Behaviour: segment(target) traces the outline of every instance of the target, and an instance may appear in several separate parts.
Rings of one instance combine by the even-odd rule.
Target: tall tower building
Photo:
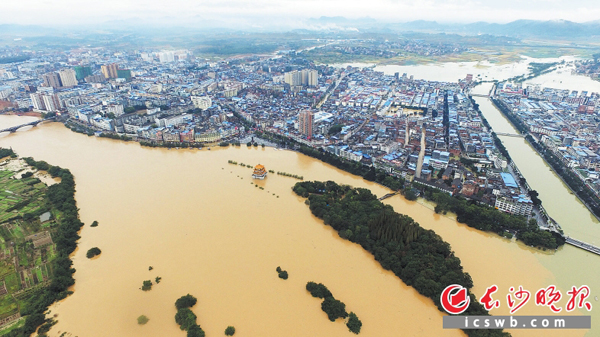
[[[175,61],[175,53],[172,51],[163,51],[159,53],[158,54],[158,55],[160,63],[167,63]]]
[[[58,88],[62,86],[61,80],[58,74],[54,72],[52,72],[44,75],[43,76],[44,84],[49,87]]]
[[[284,82],[290,85],[290,86],[294,86],[301,85],[301,74],[297,70],[293,70],[293,71],[285,73],[284,76]]]
[[[76,79],[80,81],[85,79],[85,77],[92,75],[92,71],[91,67],[87,66],[76,66],[72,69],[75,71],[76,75]]]
[[[46,110],[45,103],[44,105],[43,97],[41,94],[37,93],[31,93],[30,96],[34,109],[39,110]]]
[[[318,85],[318,71],[313,69],[309,70],[308,71],[308,80],[307,85],[313,87]]]
[[[101,66],[101,70],[105,78],[109,79],[110,78],[117,78],[118,76],[117,69],[118,71],[118,65],[115,63],[111,63],[113,64],[103,65]]]
[[[415,177],[420,179],[423,164],[426,144],[426,123],[421,124],[421,139],[420,150],[416,167]]]
[[[72,69],[64,69],[66,70],[61,70],[59,73],[61,82],[63,87],[70,87],[77,86],[78,82],[76,76],[76,72]]]
[[[46,108],[45,110],[50,111],[56,111],[60,109],[60,102],[56,94],[52,94],[50,95],[44,95],[43,98],[44,104]]]
[[[299,113],[298,122],[298,127],[301,134],[307,137],[307,139],[311,139],[313,132],[313,115],[311,111],[306,110]]]

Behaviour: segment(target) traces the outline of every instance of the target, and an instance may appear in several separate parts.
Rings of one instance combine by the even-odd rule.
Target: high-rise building
[[[49,87],[55,88],[59,88],[62,87],[61,79],[60,78],[58,74],[54,72],[52,72],[43,75],[44,84]]]
[[[313,87],[318,85],[318,71],[313,69],[309,69],[311,70],[304,70],[302,71],[307,71],[308,75],[306,84],[304,82],[303,84]]]
[[[31,93],[30,96],[34,109],[39,110],[46,110],[45,103],[44,105],[43,97],[41,94],[37,93]]]
[[[284,76],[284,82],[290,85],[290,86],[294,86],[301,85],[301,79],[300,74],[297,70],[293,70],[293,71],[285,73]]]
[[[76,76],[76,72],[72,69],[64,69],[59,72],[61,82],[63,87],[70,87],[77,86],[78,82]]]
[[[298,128],[300,133],[305,136],[309,139],[312,137],[313,131],[313,115],[311,111],[306,110],[299,113],[298,122]]]
[[[288,72],[284,74],[284,82],[292,86],[304,85],[305,86],[317,86],[318,82],[318,71],[313,69],[304,69],[300,71],[295,70]]]
[[[75,71],[76,75],[76,79],[79,81],[81,81],[85,79],[85,77],[92,75],[92,71],[91,67],[87,66],[76,66],[72,69]]]
[[[85,82],[88,83],[101,83],[107,80],[106,79],[104,76],[105,75],[92,75],[85,77]]]
[[[49,111],[58,111],[61,107],[60,101],[58,95],[51,93],[41,94],[43,93],[31,93],[30,96],[34,109],[38,110]]]
[[[53,94],[49,95],[44,95],[43,98],[44,104],[46,109],[44,110],[49,111],[56,111],[60,109],[61,107],[60,102],[56,94]]]
[[[206,96],[199,96],[201,97],[196,96],[192,96],[191,99],[195,107],[200,109],[205,110],[212,106],[212,101],[210,97]]]
[[[124,70],[118,69],[117,72],[117,78],[123,78],[127,80],[131,79],[132,75],[131,74],[131,70]]]
[[[175,53],[172,51],[164,51],[158,53],[159,60],[161,63],[165,63],[172,62],[175,60]]]
[[[118,65],[115,63],[111,63],[113,64],[103,65],[101,67],[101,71],[103,74],[105,78],[117,78],[118,76],[117,69],[118,71]]]

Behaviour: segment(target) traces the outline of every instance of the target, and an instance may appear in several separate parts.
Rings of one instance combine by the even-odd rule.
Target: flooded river
[[[322,282],[363,321],[363,336],[398,336],[399,331],[408,336],[461,336],[463,332],[441,329],[442,315],[432,303],[385,270],[362,248],[338,237],[336,233],[312,216],[307,205],[290,190],[297,180],[272,174],[263,181],[251,180],[252,169],[226,163],[229,159],[254,165],[260,163],[270,169],[302,175],[307,179],[330,179],[358,186],[368,186],[377,194],[388,193],[384,189],[294,152],[257,148],[197,150],[174,150],[142,148],[136,143],[128,143],[76,134],[56,122],[0,138],[0,146],[11,147],[22,156],[28,156],[70,169],[76,177],[77,189],[76,197],[82,221],[86,222],[74,259],[76,285],[72,296],[52,307],[52,314],[58,314],[59,324],[52,329],[51,336],[58,336],[66,330],[76,336],[185,336],[174,321],[176,298],[189,293],[199,298],[194,310],[199,322],[209,336],[222,335],[227,325],[234,325],[239,336],[347,336],[351,334],[342,322],[331,323],[321,310],[319,302],[304,289],[307,281]],[[162,281],[147,292],[140,290],[143,281],[162,276]],[[95,260],[86,259],[85,253],[89,248],[98,246],[103,254]],[[279,279],[275,270],[279,265],[291,275],[287,281]],[[138,326],[136,319],[142,313],[151,319],[145,326]],[[0,116],[2,124],[10,123],[18,117]],[[88,226],[94,219],[100,223],[95,229]]]
[[[57,123],[50,123],[25,131],[0,137],[0,146],[10,146],[20,154],[69,168],[76,176],[78,208],[86,225],[82,231],[78,249],[73,255],[76,281],[74,294],[50,308],[60,321],[49,334],[55,337],[68,330],[74,336],[184,336],[174,321],[174,300],[188,292],[199,299],[194,311],[208,335],[221,335],[227,325],[234,325],[239,336],[351,336],[342,322],[330,323],[320,308],[320,302],[309,295],[304,288],[307,281],[322,282],[363,321],[361,336],[462,336],[462,331],[442,329],[442,315],[432,303],[384,269],[359,246],[339,238],[335,232],[313,217],[304,202],[290,190],[296,179],[271,174],[263,181],[250,180],[251,169],[227,164],[227,160],[264,165],[269,169],[302,175],[308,180],[330,180],[371,189],[378,196],[389,190],[297,153],[266,148],[239,148],[203,150],[174,150],[142,148],[137,144],[92,137],[74,133]],[[515,242],[469,228],[448,217],[435,214],[427,204],[407,201],[400,196],[386,199],[397,211],[410,215],[424,227],[434,230],[448,241],[474,280],[476,296],[481,296],[486,287],[497,283],[504,298],[507,287],[521,285],[533,292],[550,284],[559,284],[564,292],[569,285],[592,281],[586,266],[600,259],[567,247],[554,254],[536,251]],[[518,314],[549,314],[549,309],[538,307],[530,302]],[[147,292],[140,291],[142,281],[162,277],[162,281]],[[583,336],[585,331],[549,331],[546,336]],[[103,253],[95,260],[85,259],[85,252],[96,245]],[[20,125],[21,117],[0,116],[1,125]],[[286,282],[277,278],[276,266],[288,270],[290,277]],[[513,336],[537,336],[534,331],[512,330]],[[151,319],[145,326],[137,325],[136,318],[143,314]],[[501,307],[491,313],[507,314],[505,299]],[[95,229],[88,226],[95,219],[101,224]],[[590,284],[595,295],[600,287]],[[584,258],[580,263],[569,259]]]

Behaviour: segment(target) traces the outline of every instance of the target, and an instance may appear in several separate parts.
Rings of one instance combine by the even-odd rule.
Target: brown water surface
[[[172,150],[143,148],[136,144],[75,134],[56,122],[0,138],[0,146],[10,146],[22,156],[32,156],[70,169],[76,177],[78,206],[84,227],[78,249],[73,255],[76,281],[73,295],[52,307],[52,314],[58,314],[59,324],[50,332],[53,337],[67,330],[75,336],[184,336],[174,321],[174,300],[189,292],[200,300],[194,310],[208,335],[221,335],[227,325],[234,325],[239,336],[351,336],[342,322],[330,323],[320,308],[320,302],[309,295],[304,288],[307,281],[322,282],[363,321],[361,336],[438,336],[465,335],[459,331],[442,329],[442,315],[431,301],[405,285],[392,273],[384,270],[361,247],[339,238],[335,232],[311,215],[305,203],[290,190],[296,179],[271,174],[263,181],[251,180],[251,169],[228,164],[229,159],[254,165],[260,163],[270,169],[301,175],[307,180],[330,180],[371,189],[377,195],[384,195],[388,190],[295,152],[246,147],[208,150]],[[448,217],[435,214],[430,205],[407,201],[400,196],[386,199],[396,211],[410,215],[424,227],[434,230],[448,241],[473,279],[477,297],[491,284],[499,285],[502,305],[494,314],[507,314],[505,297],[508,287],[522,285],[531,292],[556,283],[564,291],[572,285],[589,282],[595,295],[600,286],[594,286],[589,266],[598,269],[600,258],[568,246],[555,253],[540,252],[515,242],[469,228]],[[550,314],[549,310],[530,303],[517,314]],[[586,331],[544,331],[544,336],[582,336]],[[163,280],[146,293],[140,290],[143,281],[161,276]],[[94,260],[85,259],[85,252],[94,245],[102,249],[102,255]],[[287,281],[280,280],[274,270],[279,265],[291,275]],[[539,336],[537,331],[512,330],[513,336]],[[143,313],[151,319],[145,326],[137,326],[136,318]],[[13,117],[1,116],[0,125],[14,123]],[[95,229],[88,226],[95,219],[101,224]]]

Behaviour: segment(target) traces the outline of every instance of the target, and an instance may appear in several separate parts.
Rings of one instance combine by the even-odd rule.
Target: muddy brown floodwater
[[[59,323],[49,333],[55,337],[66,331],[75,336],[185,336],[174,321],[176,298],[189,293],[199,298],[193,309],[207,335],[222,335],[227,325],[234,325],[239,336],[352,336],[341,320],[331,324],[320,308],[320,301],[310,296],[304,287],[307,281],[323,282],[363,323],[362,336],[465,336],[460,330],[442,330],[442,315],[431,301],[404,284],[393,273],[386,271],[361,247],[338,237],[337,233],[311,214],[303,199],[296,196],[290,188],[299,180],[271,174],[263,181],[251,180],[251,168],[227,164],[228,159],[253,165],[260,163],[270,169],[304,176],[304,180],[330,180],[370,189],[377,195],[387,194],[389,190],[295,152],[264,148],[218,148],[198,150],[174,150],[143,148],[136,144],[76,134],[57,123],[48,123],[26,131],[0,136],[0,146],[11,147],[22,156],[28,156],[70,169],[76,178],[76,198],[84,224],[78,249],[73,255],[76,282],[73,295],[51,307],[52,314],[58,314]],[[433,229],[449,243],[473,278],[475,296],[481,296],[486,287],[496,283],[505,297],[507,287],[521,285],[532,291],[555,283],[565,287],[572,281],[584,282],[583,275],[566,277],[558,274],[571,270],[570,266],[558,267],[567,248],[554,253],[538,252],[515,242],[469,228],[448,217],[435,214],[427,204],[407,201],[399,196],[384,200],[397,211],[411,216],[426,228]],[[517,314],[550,314],[549,310],[530,303]],[[545,336],[582,336],[586,331],[549,331]],[[142,281],[162,277],[162,281],[147,292],[141,291]],[[88,260],[84,252],[96,245],[103,251],[98,259]],[[20,124],[19,117],[0,116],[0,126]],[[289,272],[289,280],[279,279],[275,270],[278,265]],[[537,336],[534,331],[512,330],[513,336]],[[138,326],[136,318],[144,313],[150,320],[145,326]],[[491,313],[507,314],[506,303],[502,298],[502,307]],[[600,258],[593,256],[586,259],[598,265]],[[95,229],[88,226],[94,219],[100,223]]]

